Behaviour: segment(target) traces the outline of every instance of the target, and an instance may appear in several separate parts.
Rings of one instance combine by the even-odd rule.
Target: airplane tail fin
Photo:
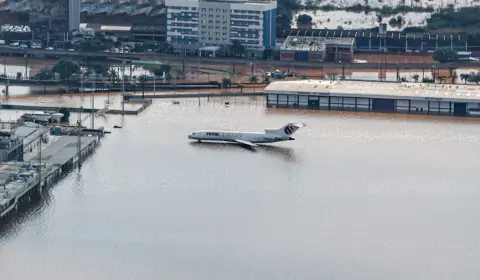
[[[285,136],[290,136],[294,134],[297,130],[304,126],[306,126],[306,124],[302,123],[289,123],[279,129],[275,130],[267,130],[267,132],[278,134]]]

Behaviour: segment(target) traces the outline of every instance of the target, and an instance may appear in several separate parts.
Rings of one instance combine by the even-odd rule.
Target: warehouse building
[[[468,35],[463,33],[458,33],[410,32],[387,31],[384,36],[375,30],[353,30],[331,29],[291,29],[277,32],[277,38],[284,39],[290,36],[316,37],[333,38],[355,38],[355,51],[379,51],[383,45],[388,52],[423,52],[434,51],[439,48],[451,48],[458,51],[468,51]]]
[[[352,38],[334,38],[316,37],[294,36],[288,36],[280,50],[280,59],[283,60],[312,61],[331,61],[352,62],[354,57],[354,50],[355,40]]]
[[[437,115],[464,116],[480,116],[480,90],[477,86],[469,85],[431,84],[416,83],[372,82],[349,81],[301,80],[303,81],[280,81],[269,84],[264,91],[267,97],[267,107],[274,108],[281,108],[330,110],[402,113]]]

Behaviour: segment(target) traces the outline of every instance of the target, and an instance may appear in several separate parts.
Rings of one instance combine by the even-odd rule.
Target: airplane
[[[205,141],[214,141],[229,142],[251,147],[259,146],[257,144],[278,142],[283,141],[295,140],[295,138],[291,137],[298,129],[307,125],[303,123],[289,123],[278,129],[267,129],[263,132],[249,132],[227,131],[206,131],[206,130],[194,132],[188,135],[188,139],[197,140],[198,142]]]

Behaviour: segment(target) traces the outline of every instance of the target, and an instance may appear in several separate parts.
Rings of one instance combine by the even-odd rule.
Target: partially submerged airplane
[[[227,131],[196,131],[187,136],[190,139],[197,140],[198,142],[205,141],[213,141],[230,142],[252,147],[258,146],[256,144],[295,140],[295,138],[291,137],[297,130],[306,125],[302,123],[288,123],[288,124],[279,129],[267,129],[263,132],[249,132]]]

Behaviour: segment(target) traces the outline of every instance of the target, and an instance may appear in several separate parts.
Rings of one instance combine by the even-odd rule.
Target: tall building
[[[238,0],[166,0],[167,41],[171,43],[174,47],[183,49],[187,52],[196,49],[200,46],[217,46],[221,47],[228,46],[238,43],[244,46],[247,51],[260,51],[266,48],[275,46],[276,42],[276,14],[277,2],[274,0],[256,0],[252,1]]]
[[[80,12],[81,14],[80,1],[78,0],[69,0],[68,13],[68,30],[71,31],[78,30],[80,27]]]

